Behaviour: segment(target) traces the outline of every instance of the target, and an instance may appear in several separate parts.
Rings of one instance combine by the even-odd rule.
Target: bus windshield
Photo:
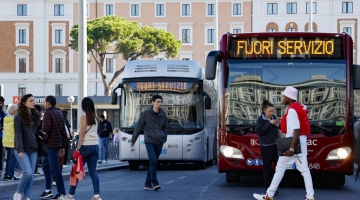
[[[201,93],[202,95],[202,88],[198,82],[169,82],[151,81],[149,82],[125,82],[123,85],[122,100],[121,127],[125,132],[132,133],[143,111],[152,107],[152,103],[151,99],[153,95],[158,94],[162,96],[163,100],[162,108],[167,114],[169,129],[169,134],[183,134],[197,132],[201,129],[203,129],[203,109]]]
[[[330,136],[341,134],[344,130],[346,106],[346,65],[345,60],[313,60],[286,59],[282,60],[253,60],[249,61],[239,60],[227,60],[228,76],[226,98],[226,123],[228,131],[244,133],[247,131],[255,132],[255,124],[257,119],[260,115],[262,102],[266,99],[273,103],[275,107],[274,114],[278,117],[282,117],[286,111],[286,107],[280,103],[283,101],[281,93],[286,86],[292,86],[298,89],[298,102],[302,103],[308,108],[311,125],[311,133],[317,134],[318,133]]]

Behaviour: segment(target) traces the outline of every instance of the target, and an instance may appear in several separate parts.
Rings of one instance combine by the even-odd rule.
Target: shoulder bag
[[[290,149],[293,139],[293,137],[289,137],[285,138],[279,138],[276,140],[276,144],[277,148],[278,156],[284,156],[284,153],[288,150]],[[299,154],[301,153],[300,138],[299,138],[298,142],[295,147],[294,150],[294,154]]]

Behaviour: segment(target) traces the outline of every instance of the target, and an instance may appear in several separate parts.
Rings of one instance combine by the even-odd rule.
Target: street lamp
[[[69,96],[67,99],[67,100],[70,104],[70,124],[71,128],[70,132],[72,132],[73,128],[72,112],[72,103],[74,102],[75,98],[73,96]]]

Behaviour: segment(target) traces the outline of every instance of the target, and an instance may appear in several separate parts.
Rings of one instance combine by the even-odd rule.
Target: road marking
[[[179,179],[183,179],[187,177],[188,176],[183,176],[181,177],[177,178]]]
[[[176,181],[167,181],[169,182],[165,182],[165,184],[169,184],[174,182]]]

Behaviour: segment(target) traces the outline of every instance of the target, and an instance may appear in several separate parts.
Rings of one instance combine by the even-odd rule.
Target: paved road
[[[182,199],[197,200],[211,200],[215,199],[228,200],[251,200],[253,192],[262,192],[262,177],[243,177],[239,183],[233,184],[226,184],[225,175],[217,173],[216,166],[210,167],[204,170],[197,170],[193,169],[189,166],[171,167],[162,168],[158,173],[159,181],[163,188],[159,191],[143,191],[146,169],[142,168],[138,171],[130,171],[126,169],[102,172],[100,173],[101,189],[101,195],[104,200],[118,200],[122,199],[141,200],[145,199],[150,200],[178,200]],[[354,176],[347,177],[345,186],[331,186],[321,183],[315,188],[316,200],[358,200],[360,195],[360,180],[354,182]],[[279,189],[280,195],[276,197],[276,200],[287,200],[304,199],[305,190],[301,183],[301,179],[294,179],[290,178],[285,181],[283,181]],[[78,189],[75,196],[77,200],[82,200],[91,199],[93,190],[90,177],[88,175],[79,185]],[[44,187],[44,183],[40,181],[34,184],[31,200],[36,200],[43,191]],[[11,198],[16,188],[8,188],[0,192],[0,200]],[[70,181],[66,180],[66,187],[68,191]],[[53,194],[56,190],[54,186],[53,190]]]

